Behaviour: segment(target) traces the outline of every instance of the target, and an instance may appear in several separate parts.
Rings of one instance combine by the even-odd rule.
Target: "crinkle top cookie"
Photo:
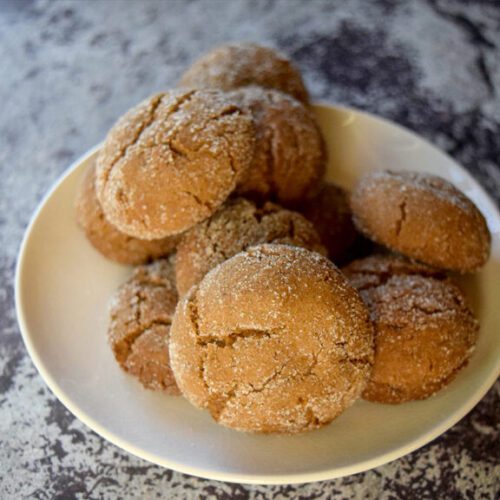
[[[254,129],[251,116],[222,93],[212,90],[173,90],[150,97],[126,113],[111,129],[100,152],[97,163],[97,193],[106,217],[122,232],[141,239],[157,239],[183,232],[212,214],[235,188],[250,165],[254,148]]]

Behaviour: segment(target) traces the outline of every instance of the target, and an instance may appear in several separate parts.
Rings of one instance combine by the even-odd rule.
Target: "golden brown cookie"
[[[282,203],[289,204],[302,200],[317,186],[325,171],[326,165],[326,149],[323,139],[312,112],[296,99],[281,92],[254,86],[249,86],[234,91],[229,94],[239,105],[250,112],[254,119],[256,131],[256,144],[253,162],[237,188],[237,193],[262,200],[272,198]]]
[[[98,156],[96,181],[97,193],[107,219],[122,232],[141,239],[156,239],[181,233],[212,214],[225,200],[241,180],[252,160],[254,147],[254,129],[251,117],[221,92],[209,90],[174,90],[152,96],[129,111],[112,127]]]
[[[123,369],[137,378],[147,389],[160,390],[173,395],[178,395],[179,393],[170,365],[168,346],[171,322],[177,301],[173,263],[171,258],[167,260],[158,260],[151,264],[136,268],[131,278],[117,290],[111,301],[110,314],[110,324],[108,330],[108,339],[116,359]]]
[[[375,360],[370,380],[363,394],[363,398],[372,401],[395,404],[413,400],[425,399],[447,385],[466,364],[475,346],[478,332],[478,322],[468,307],[464,296],[460,289],[440,271],[394,256],[375,255],[352,263],[343,270],[352,285],[357,288],[370,311],[375,330]]]
[[[363,176],[353,190],[350,201],[355,223],[358,229],[373,240],[407,256],[438,267],[461,272],[475,271],[486,263],[489,255],[491,237],[484,217],[470,199],[448,182],[436,176],[411,172],[379,171]]]
[[[261,207],[250,201],[242,198],[231,199],[209,219],[199,224],[186,233],[179,244],[176,260],[176,279],[178,292],[181,297],[195,284],[199,283],[208,271],[234,255],[252,246],[263,243],[276,243],[300,246],[326,255],[326,249],[321,245],[319,237],[311,223],[298,213],[287,210],[268,202]]]
[[[347,193],[343,188],[331,183],[323,182],[315,196],[303,201],[300,205],[298,209],[308,220],[312,222],[319,235],[324,246],[327,248],[330,259],[337,263],[345,261],[350,250],[357,238],[358,234],[352,221],[352,215],[349,206]]]
[[[131,237],[121,232],[107,221],[96,195],[95,186],[95,168],[93,164],[87,171],[77,194],[76,205],[76,217],[79,225],[84,231],[87,238],[93,246],[97,250],[107,258],[123,264],[137,265],[168,255],[174,251],[181,236],[173,236],[157,240],[143,240]]]
[[[199,285],[192,287],[177,308],[172,325],[170,344],[171,365],[182,393],[195,406],[208,409],[215,420],[224,425],[241,431],[271,433],[295,433],[314,429],[329,423],[355,401],[365,387],[373,359],[372,328],[366,308],[359,296],[336,267],[325,257],[299,247],[266,244],[254,247],[231,258],[209,272]]]
[[[201,88],[215,88],[227,91],[250,85],[256,85],[261,87],[275,89],[290,95],[304,103],[308,103],[308,94],[300,73],[282,53],[270,48],[251,43],[230,43],[215,48],[193,63],[180,79],[179,86]]]

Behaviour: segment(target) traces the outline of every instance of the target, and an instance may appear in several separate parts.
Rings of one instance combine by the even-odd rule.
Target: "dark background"
[[[388,0],[366,1],[241,1],[49,1],[0,0],[0,493],[1,498],[197,497],[210,495],[255,498],[329,497],[336,494],[343,498],[493,498],[500,488],[498,432],[499,384],[494,387],[471,414],[437,440],[406,457],[363,474],[311,485],[276,487],[232,485],[193,478],[146,463],[105,442],[68,413],[45,386],[26,353],[16,323],[13,301],[13,278],[17,250],[29,218],[45,192],[70,163],[101,139],[118,116],[152,92],[172,86],[186,65],[209,47],[226,40],[250,40],[276,46],[289,54],[301,67],[313,97],[353,106],[385,116],[425,136],[468,168],[499,204],[500,200],[500,12],[499,1],[408,1]]]

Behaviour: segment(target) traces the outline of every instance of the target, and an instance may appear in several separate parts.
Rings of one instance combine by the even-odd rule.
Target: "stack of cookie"
[[[459,288],[446,276],[446,271],[472,272],[483,266],[489,255],[490,236],[484,218],[470,200],[443,179],[411,173],[378,172],[362,178],[349,196],[341,187],[323,181],[327,155],[300,73],[284,56],[271,49],[251,44],[231,44],[215,49],[190,67],[176,88],[148,98],[119,119],[109,133],[94,165],[86,174],[77,199],[77,219],[92,245],[106,257],[124,264],[140,265],[112,299],[108,337],[118,364],[148,388],[185,396],[194,405],[208,410],[217,422],[242,431],[296,433],[328,424],[360,396],[376,402],[395,403],[426,398],[445,386],[468,361],[476,341],[478,325]],[[378,253],[352,260],[368,249],[367,240],[378,244]]]

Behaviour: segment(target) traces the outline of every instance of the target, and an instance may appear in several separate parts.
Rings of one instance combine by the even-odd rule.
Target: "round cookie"
[[[373,240],[407,256],[438,267],[461,272],[475,271],[486,263],[489,255],[491,237],[484,217],[474,204],[462,193],[451,184],[443,179],[432,175],[408,172],[379,171],[363,176],[353,190],[350,201],[355,224],[359,230]]]
[[[210,90],[175,90],[158,94],[147,99],[129,111],[112,127],[98,156],[96,184],[97,194],[107,219],[122,232],[141,239],[157,239],[183,232],[212,214],[235,188],[250,165],[254,148],[254,129],[251,117],[221,92]]]
[[[314,226],[320,236],[323,245],[327,248],[330,259],[337,263],[341,262],[345,260],[348,252],[356,241],[358,234],[352,221],[352,215],[349,207],[347,191],[332,183],[323,182],[315,196],[302,202],[298,209]]]
[[[249,86],[232,92],[228,94],[241,106],[249,111],[253,117],[256,129],[256,144],[253,162],[237,188],[237,193],[259,199],[273,199],[286,204],[291,204],[302,199],[315,188],[324,174],[326,166],[326,149],[323,139],[312,112],[296,99],[281,92],[254,86]]]
[[[167,260],[158,260],[151,264],[136,268],[131,278],[117,290],[111,301],[110,310],[110,322],[108,330],[108,339],[117,361],[124,370],[137,378],[147,389],[161,390],[169,394],[176,395],[180,394],[170,367],[168,344],[171,322],[177,302],[173,262],[172,257]]]
[[[199,283],[210,270],[227,259],[251,246],[263,243],[276,243],[300,246],[326,255],[326,249],[321,245],[319,237],[311,223],[298,213],[287,210],[269,202],[260,207],[248,200],[240,198],[230,200],[209,219],[199,224],[186,233],[179,243],[176,260],[176,279],[178,292],[181,297],[195,284]]]
[[[199,285],[193,287],[178,305],[172,324],[170,344],[171,365],[181,392],[195,406],[208,409],[218,423],[241,431],[271,433],[295,433],[314,429],[327,424],[353,403],[363,390],[370,373],[373,356],[372,327],[366,308],[359,296],[336,267],[325,257],[299,247],[266,244],[254,247],[231,258],[208,273]]]
[[[363,394],[363,398],[371,401],[395,404],[413,400],[425,399],[447,385],[466,364],[475,346],[478,332],[478,323],[470,310],[460,289],[440,271],[396,256],[375,255],[352,263],[343,270],[352,285],[357,288],[370,311],[375,330],[375,359],[370,380]]]
[[[180,236],[173,236],[157,240],[143,240],[131,237],[121,232],[107,221],[96,195],[95,186],[95,168],[93,164],[87,171],[77,194],[76,203],[76,216],[78,224],[84,231],[87,238],[93,246],[97,250],[107,258],[123,264],[138,265],[167,255],[174,252]]]
[[[215,88],[227,91],[250,85],[256,85],[261,87],[275,89],[290,95],[304,103],[308,103],[308,94],[300,73],[282,53],[270,48],[251,43],[230,43],[218,47],[212,50],[193,63],[180,79],[179,86],[185,87],[208,88]]]

